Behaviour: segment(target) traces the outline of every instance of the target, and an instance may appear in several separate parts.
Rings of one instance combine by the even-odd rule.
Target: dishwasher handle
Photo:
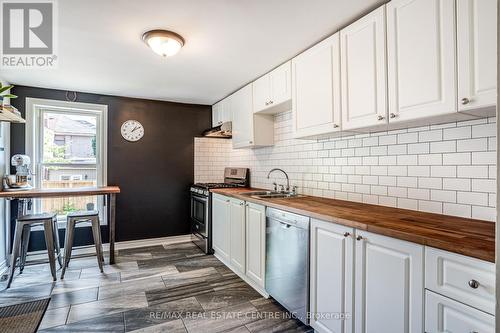
[[[309,230],[310,218],[305,216],[300,215],[272,208],[268,208],[266,212],[267,218],[269,220],[273,220],[278,221],[282,226],[286,225],[288,229],[291,226],[297,227],[297,228]]]

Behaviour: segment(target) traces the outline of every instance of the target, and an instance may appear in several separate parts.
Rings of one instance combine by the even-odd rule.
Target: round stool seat
[[[99,214],[99,212],[95,210],[86,211],[82,210],[80,211],[75,211],[67,214],[67,217],[70,218],[89,217],[98,216]]]

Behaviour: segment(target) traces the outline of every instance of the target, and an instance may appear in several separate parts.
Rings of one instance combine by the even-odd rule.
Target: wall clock
[[[122,124],[121,129],[121,134],[124,139],[131,142],[135,142],[141,139],[144,135],[144,128],[142,124],[138,121],[134,120],[127,120]]]

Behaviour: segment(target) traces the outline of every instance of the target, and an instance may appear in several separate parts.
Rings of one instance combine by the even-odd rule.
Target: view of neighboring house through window
[[[105,185],[105,170],[102,157],[104,153],[105,142],[104,117],[103,113],[96,110],[88,110],[77,108],[71,108],[71,102],[63,102],[69,107],[61,108],[59,104],[52,107],[48,105],[35,106],[35,112],[33,134],[34,185],[43,188],[73,188]],[[81,197],[47,198],[35,201],[34,209],[39,212],[56,212],[61,220],[69,213],[78,210],[98,210],[103,213],[103,199],[95,196],[83,196]]]

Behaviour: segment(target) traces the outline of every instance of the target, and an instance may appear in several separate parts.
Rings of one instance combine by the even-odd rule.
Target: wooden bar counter
[[[98,186],[96,187],[61,188],[59,189],[46,189],[34,188],[30,190],[18,191],[0,191],[0,198],[12,200],[22,199],[39,198],[70,197],[82,196],[103,195],[106,199],[106,212],[109,225],[109,233],[110,255],[109,260],[110,264],[114,264],[115,260],[115,220],[116,194],[120,193],[120,188],[117,186]]]

